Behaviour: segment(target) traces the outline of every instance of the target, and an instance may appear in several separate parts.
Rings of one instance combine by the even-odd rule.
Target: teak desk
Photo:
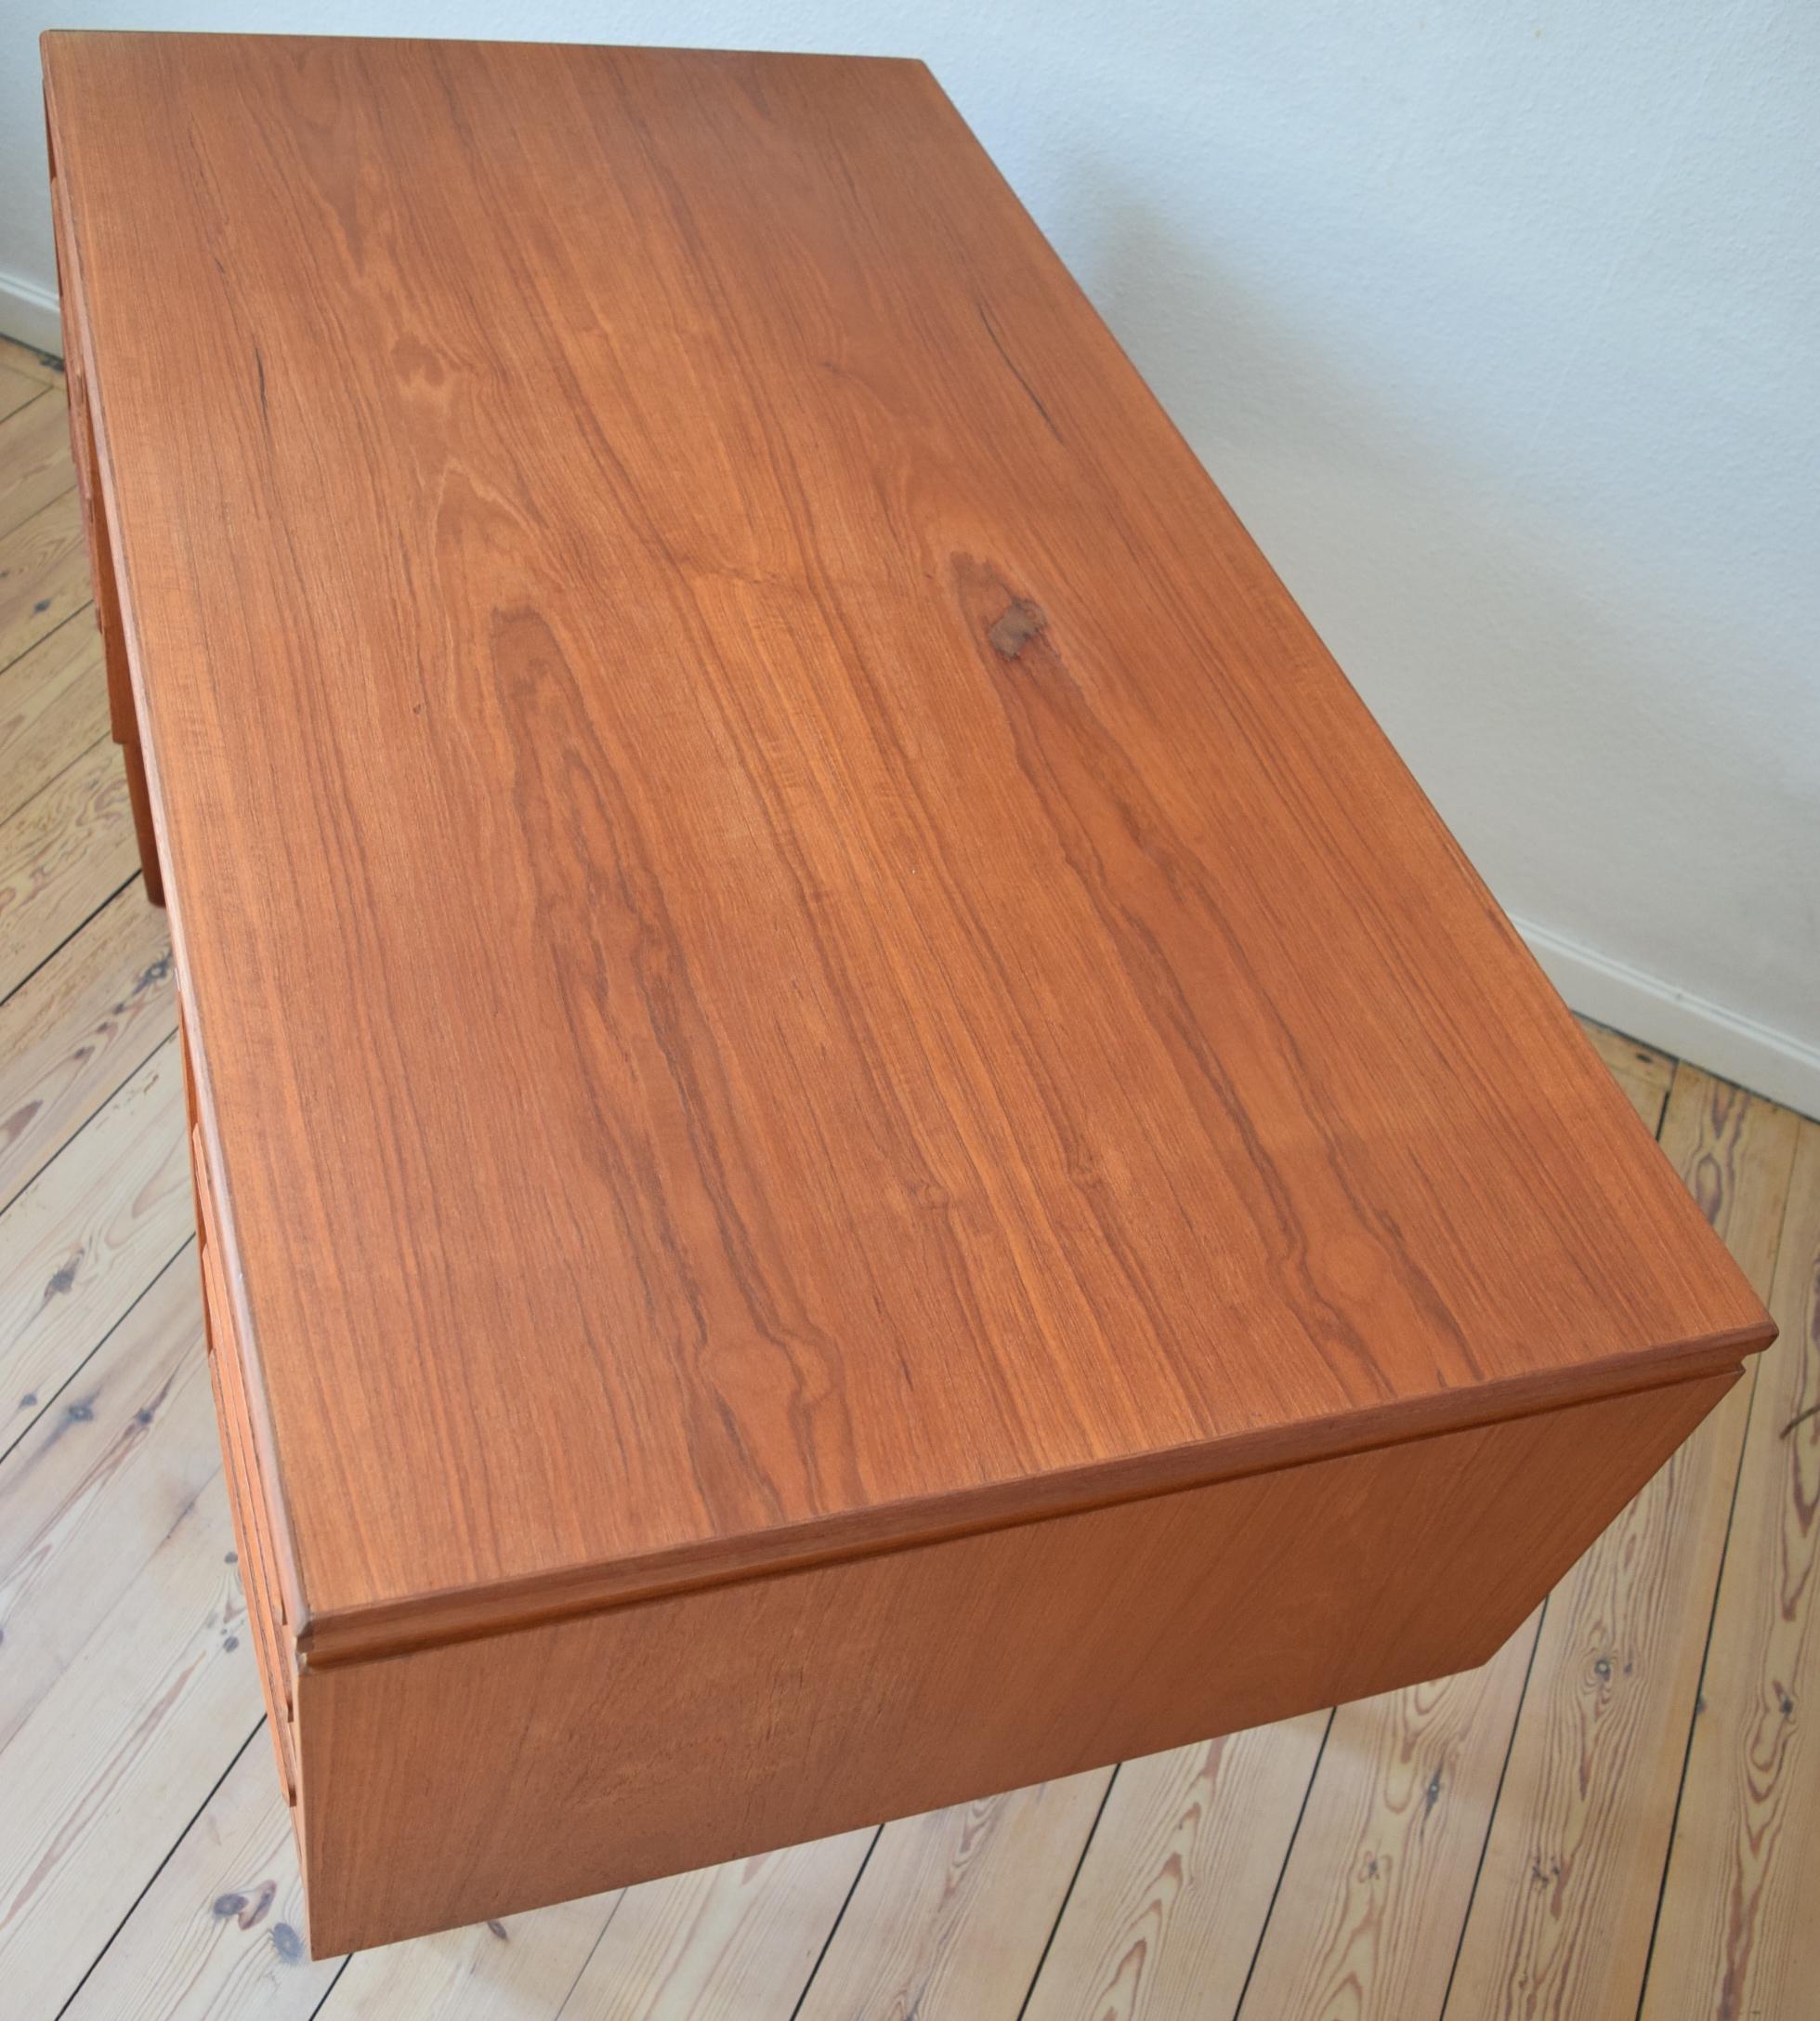
[[[44,44],[71,396],[116,716],[177,951],[211,1354],[257,1648],[320,1951],[371,1944],[979,1795],[1467,1666],[1486,1658],[1773,1336],[1769,1320],[1321,643],[921,63],[591,48],[54,33]]]

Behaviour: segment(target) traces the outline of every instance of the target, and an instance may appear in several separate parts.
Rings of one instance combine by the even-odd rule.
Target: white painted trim
[[[62,342],[58,295],[25,277],[0,270],[0,333],[30,347],[60,357]]]
[[[1732,1008],[1709,1001],[1529,920],[1512,919],[1567,1004],[1583,1015],[1806,1114],[1820,1118],[1820,1049],[1792,1035],[1770,1028]]]

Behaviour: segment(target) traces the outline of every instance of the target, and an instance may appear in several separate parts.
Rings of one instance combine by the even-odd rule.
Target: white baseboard
[[[24,277],[0,269],[0,334],[37,349],[60,357],[62,341],[58,296],[55,293]]]
[[[1590,1017],[1806,1114],[1820,1118],[1820,1048],[1602,953],[1537,923],[1513,916],[1512,922],[1570,1007]]]

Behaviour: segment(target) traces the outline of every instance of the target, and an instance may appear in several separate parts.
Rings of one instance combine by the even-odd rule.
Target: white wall
[[[764,7],[664,0],[0,0],[0,326],[29,335],[52,282],[33,35],[46,23],[710,43],[923,55],[1119,333],[1577,1006],[1820,1112],[1820,11],[1804,0],[1180,0],[1150,8],[1129,0],[773,0]]]

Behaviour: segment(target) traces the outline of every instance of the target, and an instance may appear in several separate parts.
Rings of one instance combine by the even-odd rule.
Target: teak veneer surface
[[[84,365],[211,1174],[286,1607],[306,1647],[457,1628],[1130,1496],[1731,1368],[1770,1322],[1307,623],[923,65],[898,61],[536,46],[101,33],[46,37],[46,76]]]

